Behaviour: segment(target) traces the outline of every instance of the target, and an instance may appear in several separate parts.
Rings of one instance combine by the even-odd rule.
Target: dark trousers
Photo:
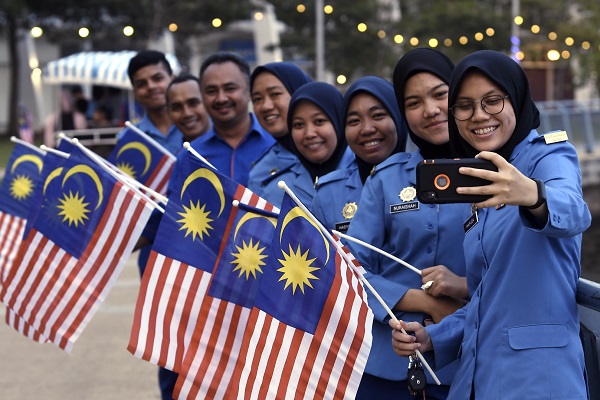
[[[368,374],[364,373],[357,393],[356,400],[370,400],[374,399],[381,400],[415,400],[415,397],[410,394],[406,380],[400,381],[395,381],[384,379]],[[427,400],[444,400],[448,397],[449,386],[445,385],[439,385],[433,384],[428,384],[426,388],[426,396]]]

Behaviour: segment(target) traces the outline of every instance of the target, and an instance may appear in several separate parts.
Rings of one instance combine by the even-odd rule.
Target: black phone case
[[[483,179],[465,175],[459,173],[458,170],[461,166],[497,171],[497,167],[491,161],[482,159],[472,158],[464,159],[438,159],[421,161],[417,166],[417,198],[422,203],[428,204],[451,203],[478,203],[490,198],[490,195],[469,195],[459,194],[455,191],[457,187],[464,187],[483,186],[491,183],[490,181]]]

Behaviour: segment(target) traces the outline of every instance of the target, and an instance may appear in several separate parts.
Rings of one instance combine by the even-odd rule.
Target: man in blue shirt
[[[131,59],[128,68],[128,73],[133,89],[135,100],[144,108],[144,117],[135,125],[161,145],[174,154],[181,149],[182,142],[182,134],[172,123],[167,111],[166,96],[167,87],[173,78],[172,70],[164,54],[160,52],[151,50],[143,50]],[[119,133],[119,138],[123,136],[128,127]]]
[[[276,142],[271,135],[264,131],[253,114],[249,112],[250,92],[249,88],[250,68],[246,61],[236,53],[226,52],[218,52],[208,57],[203,63],[200,70],[200,80],[202,96],[206,109],[211,118],[213,125],[209,131],[192,143],[192,147],[205,158],[223,174],[243,185],[247,186],[250,168],[253,162]]]
[[[135,100],[144,108],[144,117],[135,125],[155,141],[174,154],[180,151],[183,141],[183,135],[172,122],[167,107],[166,93],[173,76],[172,70],[164,54],[160,52],[151,50],[144,50],[137,53],[130,61],[128,68],[128,73],[133,89]],[[138,268],[142,276],[152,248],[151,239],[144,233],[135,247],[140,249],[138,260]],[[172,389],[177,375],[163,368],[159,368],[159,384],[163,398],[172,398]],[[121,138],[129,128],[125,128],[117,137]],[[147,229],[154,230],[153,222],[149,222]]]

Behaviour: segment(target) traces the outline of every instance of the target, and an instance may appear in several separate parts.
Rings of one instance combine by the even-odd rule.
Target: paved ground
[[[14,331],[4,323],[4,308],[0,303],[0,399],[7,400],[39,399],[50,400],[108,400],[117,399],[146,400],[159,399],[157,379],[157,367],[132,356],[126,349],[128,343],[135,303],[140,282],[136,263],[137,253],[130,259],[108,297],[75,344],[72,353],[68,354],[51,344],[40,344],[30,341]]]

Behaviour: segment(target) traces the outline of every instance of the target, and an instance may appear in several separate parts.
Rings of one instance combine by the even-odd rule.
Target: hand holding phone
[[[451,203],[478,203],[486,200],[492,197],[491,195],[472,195],[460,194],[456,192],[456,187],[472,187],[488,185],[490,181],[480,178],[462,174],[458,171],[460,167],[467,167],[498,171],[496,165],[489,160],[477,158],[467,158],[463,159],[438,159],[421,161],[417,166],[417,197],[420,202],[428,204]]]

